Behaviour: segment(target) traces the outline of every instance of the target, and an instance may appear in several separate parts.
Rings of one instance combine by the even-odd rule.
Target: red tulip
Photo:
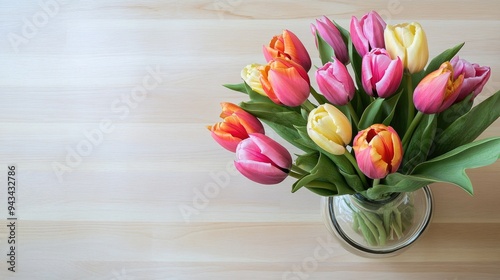
[[[277,104],[283,104],[287,106],[299,106],[309,97],[310,91],[310,81],[307,72],[299,65],[290,60],[288,60],[281,58],[276,58],[268,63],[261,72],[261,81],[262,87],[265,93],[271,100]]]
[[[439,113],[447,109],[455,102],[460,92],[465,75],[461,74],[456,78],[454,78],[453,68],[450,62],[444,62],[440,67],[440,68],[432,72],[422,79],[415,89],[413,99],[416,108],[423,113],[430,114]]]
[[[473,94],[472,99],[474,99],[482,90],[484,86],[490,77],[491,73],[490,67],[484,66],[480,66],[474,63],[472,64],[469,62],[456,56],[449,62],[452,64],[454,72],[454,79],[463,74],[464,78],[463,82],[462,87],[455,102],[458,102],[466,98],[468,95]]]
[[[362,58],[362,76],[361,78],[363,87],[367,94],[378,97],[387,98],[394,94],[397,90],[402,80],[403,72],[403,64],[399,57],[397,57],[393,60],[385,49],[373,49]]]
[[[403,155],[402,143],[397,133],[392,127],[388,127],[382,124],[375,124],[358,133],[353,142],[353,147],[356,156],[356,160],[361,171],[370,178],[375,179],[379,179],[383,178],[389,174],[397,171],[401,163]]]
[[[311,67],[311,60],[309,55],[305,47],[299,39],[295,34],[288,30],[284,30],[281,35],[274,36],[270,42],[269,46],[263,46],[263,52],[267,62],[279,57],[291,60],[301,65],[307,72]]]
[[[315,37],[317,32],[321,38],[333,49],[334,56],[341,61],[345,65],[349,63],[349,59],[347,47],[338,28],[333,23],[330,19],[325,16],[322,18],[316,20],[316,25],[312,24],[310,29]]]
[[[237,147],[235,165],[237,169],[246,177],[258,183],[265,184],[277,184],[284,180],[288,175],[289,170],[292,165],[292,159],[290,153],[281,145],[267,136],[257,133],[248,135],[250,137],[240,142],[240,143]]]
[[[337,58],[332,62],[327,63],[316,71],[316,80],[320,90],[328,101],[335,105],[339,106],[346,105],[349,101],[353,99],[356,89],[353,81],[346,67]]]
[[[221,146],[230,151],[235,152],[238,144],[244,139],[248,138],[250,133],[264,133],[264,129],[262,124],[258,119],[235,104],[226,102],[221,104],[222,110],[220,116],[224,120],[212,126],[208,126],[212,136]]]
[[[384,37],[384,31],[386,24],[384,20],[380,16],[377,12],[372,11],[366,14],[358,21],[355,16],[352,17],[350,25],[350,31],[352,42],[355,48],[361,57],[362,57],[373,49],[378,48],[385,48]]]

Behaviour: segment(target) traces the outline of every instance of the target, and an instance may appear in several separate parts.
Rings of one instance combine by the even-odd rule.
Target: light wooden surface
[[[396,258],[366,259],[349,254],[328,236],[320,215],[320,198],[304,190],[290,194],[291,179],[275,186],[260,187],[235,173],[231,166],[233,155],[219,147],[210,137],[204,125],[217,122],[220,101],[240,102],[244,96],[226,90],[220,84],[240,82],[239,69],[251,62],[264,62],[260,48],[284,28],[292,30],[303,40],[317,66],[319,61],[309,29],[310,23],[324,14],[347,27],[351,15],[360,16],[372,9],[378,10],[389,23],[419,21],[426,30],[432,56],[453,45],[465,41],[461,56],[472,62],[492,66],[492,77],[479,101],[500,88],[500,5],[498,1],[272,1],[211,0],[201,1],[111,1],[1,1],[0,6],[0,173],[0,279],[166,279],[171,280],[221,279],[498,279],[500,275],[500,163],[469,172],[475,187],[474,198],[453,185],[432,185],[436,206],[434,219],[428,231],[414,247]],[[16,273],[8,272],[7,165],[17,166]],[[480,137],[500,135],[500,125],[498,121]],[[44,9],[39,3],[57,3]],[[142,85],[149,88],[141,92]]]

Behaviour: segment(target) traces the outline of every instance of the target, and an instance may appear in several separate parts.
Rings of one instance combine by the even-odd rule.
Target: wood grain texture
[[[107,0],[99,1],[45,0],[41,1],[3,1],[0,5],[0,133],[0,184],[5,186],[8,165],[15,164],[18,169],[16,247],[16,273],[7,272],[8,234],[6,187],[0,188],[0,279],[167,279],[172,280],[229,279],[500,279],[500,187],[500,162],[484,168],[468,171],[476,189],[473,198],[455,186],[440,184],[432,185],[436,206],[433,223],[421,240],[397,258],[367,259],[350,254],[328,235],[320,214],[320,198],[306,191],[290,194],[291,179],[275,186],[261,187],[238,175],[232,166],[233,155],[223,150],[210,138],[205,126],[217,122],[220,101],[240,102],[244,97],[223,88],[221,84],[239,82],[240,68],[251,62],[264,62],[260,47],[285,28],[295,31],[308,49],[315,65],[319,64],[309,26],[315,19],[325,14],[347,28],[351,15],[361,16],[372,9],[378,10],[388,22],[419,21],[427,32],[431,56],[461,42],[467,42],[459,56],[482,65],[491,65],[492,75],[478,102],[500,89],[500,22],[498,1],[413,1],[409,0],[371,1],[271,1],[205,0],[201,1]],[[500,124],[497,120],[480,138],[500,135]]]

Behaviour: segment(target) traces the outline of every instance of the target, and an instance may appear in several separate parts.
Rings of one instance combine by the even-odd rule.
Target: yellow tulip
[[[352,130],[351,125],[348,119],[341,111],[331,104],[326,103],[326,104],[321,105],[314,109],[309,113],[307,125],[307,131],[309,136],[319,147],[332,154],[337,155],[341,155],[345,153],[345,146],[351,141],[352,135]]]
[[[386,49],[390,54],[392,59],[400,58],[403,62],[405,69],[408,69],[410,73],[416,73],[424,69],[427,63],[429,55],[427,39],[424,31],[419,23],[412,22],[414,23],[408,23],[398,24],[393,26],[388,24],[384,31],[384,37]]]
[[[249,85],[252,90],[260,94],[265,96],[266,95],[262,87],[260,80],[261,75],[261,71],[264,67],[263,65],[255,63],[246,66],[242,69],[241,74],[242,79]]]

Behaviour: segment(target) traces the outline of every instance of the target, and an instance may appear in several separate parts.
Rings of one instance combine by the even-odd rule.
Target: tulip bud
[[[402,80],[403,72],[403,64],[398,56],[393,61],[385,49],[373,49],[362,58],[362,73],[361,78],[363,87],[366,93],[372,96],[386,98],[394,94],[398,88]]]
[[[260,81],[261,73],[260,71],[264,68],[264,66],[256,63],[252,64],[250,64],[244,67],[241,72],[241,76],[244,81],[249,85],[252,90],[262,95],[266,95],[265,94]]]
[[[459,75],[456,79],[454,77],[453,68],[450,62],[444,62],[440,67],[440,68],[432,72],[422,79],[415,89],[414,91],[413,100],[416,108],[423,113],[430,114],[439,113],[450,107],[456,100],[463,84],[464,76],[463,74]]]
[[[405,69],[408,69],[410,73],[416,73],[424,69],[427,63],[429,55],[427,39],[423,29],[419,23],[402,23],[404,24],[391,25],[387,25],[384,32],[384,37],[386,49],[393,59],[399,56],[403,63]]]
[[[355,88],[354,83],[346,67],[337,58],[332,62],[327,63],[316,71],[316,80],[320,90],[328,101],[335,105],[341,106],[346,104],[353,99],[355,92]]]
[[[307,131],[309,136],[319,147],[328,152],[335,155],[341,155],[345,153],[345,146],[351,141],[352,133],[351,124],[345,115],[333,105],[327,103],[321,105],[314,109],[309,113],[307,125]]]
[[[263,184],[277,184],[284,180],[288,175],[289,170],[292,165],[292,159],[290,153],[281,145],[263,134],[255,133],[248,136],[250,137],[242,141],[241,141],[236,150],[236,156],[235,165],[238,171],[251,180]]]
[[[366,176],[372,179],[379,179],[383,178],[389,174],[397,171],[402,161],[402,143],[397,133],[392,127],[381,124],[373,124],[373,125],[364,130],[359,132],[354,139],[353,143],[353,147],[359,168]]]
[[[350,25],[350,31],[352,42],[355,48],[361,57],[362,57],[373,49],[376,48],[385,48],[384,37],[384,31],[386,24],[384,20],[380,16],[377,12],[372,11],[366,14],[358,21],[355,16],[352,17]]]
[[[267,63],[275,58],[283,58],[291,60],[297,63],[303,67],[306,72],[311,68],[311,60],[309,55],[304,45],[295,34],[288,30],[284,30],[281,35],[274,36],[270,42],[269,46],[263,46],[263,52]]]
[[[235,104],[226,102],[221,104],[222,110],[220,116],[223,120],[223,121],[207,127],[211,132],[211,134],[215,141],[219,143],[221,146],[230,151],[235,152],[238,144],[244,139],[248,138],[250,133],[264,133],[264,129],[262,124],[258,119]]]
[[[316,39],[316,32],[333,50],[334,56],[341,61],[345,65],[349,63],[349,59],[347,47],[344,41],[340,32],[330,19],[323,15],[323,18],[315,20],[317,25],[311,24],[311,30]]]
[[[472,99],[474,99],[482,90],[484,86],[488,80],[491,74],[491,69],[487,66],[480,66],[474,63],[472,64],[469,62],[456,56],[449,62],[452,64],[454,72],[453,78],[456,79],[461,75],[465,76],[464,77],[462,87],[458,96],[455,102],[458,102],[466,98],[468,95],[473,94]]]
[[[301,105],[309,96],[310,92],[310,81],[307,72],[299,65],[290,60],[288,60],[281,58],[276,58],[270,61],[261,71],[261,82],[264,92],[271,100],[277,104],[282,104],[293,107]]]

